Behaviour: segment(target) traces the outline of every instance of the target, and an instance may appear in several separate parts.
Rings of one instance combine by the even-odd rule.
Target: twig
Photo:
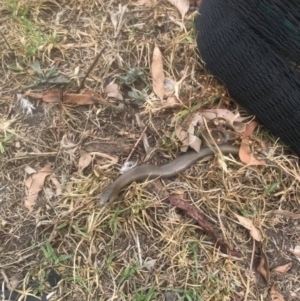
[[[249,273],[251,273],[253,265],[255,250],[255,239],[253,239],[253,246],[251,258],[249,269]],[[247,301],[248,299],[248,297],[250,289],[250,278],[251,280],[250,274],[248,278],[247,276],[247,285],[245,294],[244,301]]]
[[[84,77],[81,82],[77,91],[78,94],[82,89],[83,89],[85,81],[89,74],[92,70],[96,64],[106,47],[104,46],[100,51],[98,55],[96,57],[93,62],[88,69]]]
[[[125,161],[124,165],[129,160],[132,154],[135,150],[137,147],[137,146],[143,137],[146,130],[147,130],[147,126],[146,125],[142,133],[139,138],[136,142],[133,148]]]
[[[61,132],[62,116],[62,105],[64,101],[64,91],[63,87],[61,87],[60,92],[60,103],[59,118],[57,134],[57,140],[60,141]],[[58,158],[60,151],[61,147],[61,143],[58,143],[57,149],[57,153],[55,161],[55,164],[57,164]]]
[[[11,52],[13,53],[13,51],[5,37],[3,33],[2,32],[1,30],[0,32],[1,34],[4,40],[4,41]]]
[[[150,147],[147,136],[146,135],[142,135],[143,142],[144,148],[147,156],[147,158],[150,152]],[[143,125],[138,114],[135,114],[136,120],[139,127],[142,128]]]

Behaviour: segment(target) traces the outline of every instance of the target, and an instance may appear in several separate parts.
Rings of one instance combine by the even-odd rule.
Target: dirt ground
[[[179,10],[168,1],[92,0],[45,1],[41,0],[2,0],[0,6],[1,73],[0,82],[0,185],[0,279],[3,289],[40,296],[54,292],[49,300],[132,300],[139,301],[162,300],[249,300],[300,300],[300,269],[299,202],[299,160],[262,126],[256,128],[255,137],[266,145],[268,152],[266,166],[247,166],[236,156],[217,157],[197,162],[192,167],[172,178],[132,184],[125,189],[114,202],[100,207],[99,200],[101,193],[119,174],[120,168],[126,160],[141,163],[165,164],[180,155],[181,144],[175,133],[176,127],[186,121],[191,114],[208,109],[227,109],[235,113],[246,114],[228,96],[225,88],[206,71],[197,53],[194,24],[197,3],[192,0],[183,21]],[[151,68],[155,46],[159,47],[163,57],[163,66],[166,77],[177,83],[180,104],[173,107],[165,106],[153,91]],[[235,258],[217,249],[213,238],[200,228],[193,218],[160,196],[157,190],[159,182],[169,194],[178,196],[199,211],[212,226],[218,238],[242,254],[242,258]],[[84,87],[95,93],[86,97],[96,103],[80,105],[64,103],[64,93],[76,93],[85,75]],[[236,214],[248,218],[263,236],[262,242],[254,241],[250,231],[237,220]],[[59,102],[49,102],[49,98],[39,99],[31,93],[41,93],[59,89]],[[119,88],[119,94],[114,91],[114,97],[107,97],[107,86],[112,83]],[[29,198],[35,202],[30,211],[26,205]],[[283,210],[293,214],[280,214],[273,210]],[[95,96],[104,101],[95,102]],[[146,137],[149,145],[146,154]],[[31,190],[34,182],[37,190]],[[238,137],[233,143],[240,144]]]

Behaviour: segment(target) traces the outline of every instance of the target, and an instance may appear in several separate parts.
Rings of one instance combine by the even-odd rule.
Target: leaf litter
[[[27,209],[32,210],[34,205],[35,205],[38,197],[39,192],[43,189],[44,183],[47,177],[53,173],[52,167],[50,164],[46,164],[39,172],[33,174],[25,181],[25,185],[28,189],[27,196],[24,202],[24,205]]]
[[[124,61],[127,64],[131,60],[124,55],[125,53],[132,53],[137,65],[125,66],[128,67],[128,71],[136,67],[137,70],[141,67],[149,71],[151,69],[151,54],[153,50],[153,39],[149,43],[147,42],[143,46],[144,40],[140,39],[136,41],[130,39],[122,41],[125,44],[132,45],[125,51],[118,52],[118,48],[112,38],[114,36],[119,39],[123,36],[127,38],[128,29],[132,35],[131,39],[137,32],[129,21],[128,9],[132,9],[131,4],[127,7],[114,3],[114,5],[108,4],[106,8],[106,21],[112,29],[106,40],[101,37],[101,41],[112,45],[111,56],[107,56],[107,61],[102,60],[94,74],[91,74],[87,85],[89,87],[87,92],[81,91],[80,94],[66,90],[61,98],[61,90],[57,89],[54,90],[52,86],[49,91],[39,94],[40,97],[37,97],[38,94],[32,94],[33,98],[41,99],[48,103],[68,103],[82,106],[90,105],[91,110],[85,110],[85,108],[78,108],[84,110],[80,117],[74,115],[79,113],[69,110],[69,108],[62,107],[60,114],[61,121],[57,116],[51,120],[50,126],[47,125],[47,130],[50,129],[51,135],[49,136],[49,132],[43,132],[42,138],[38,142],[38,146],[34,138],[37,137],[34,135],[31,137],[26,133],[26,139],[24,137],[20,141],[16,141],[19,144],[19,148],[23,149],[28,140],[31,144],[30,146],[35,150],[36,157],[35,160],[40,162],[41,158],[49,158],[45,154],[49,153],[49,147],[56,151],[56,144],[54,148],[54,140],[53,137],[58,138],[55,143],[60,142],[60,137],[66,137],[63,135],[55,135],[58,131],[69,131],[79,136],[85,131],[86,126],[94,125],[98,131],[82,139],[79,139],[79,145],[75,140],[72,145],[72,149],[64,147],[57,153],[58,165],[62,171],[68,173],[69,167],[82,173],[84,171],[94,173],[96,180],[95,182],[89,177],[89,181],[79,177],[75,178],[74,173],[70,172],[70,175],[73,176],[73,182],[67,180],[66,188],[72,184],[72,189],[67,189],[68,193],[57,203],[51,204],[56,211],[57,215],[51,215],[51,209],[46,214],[49,215],[49,221],[46,219],[45,222],[56,224],[57,227],[63,225],[66,221],[66,215],[61,213],[65,210],[75,224],[87,225],[91,240],[85,243],[89,252],[80,248],[83,245],[80,237],[73,233],[67,233],[72,235],[72,242],[68,239],[68,234],[61,243],[61,248],[65,250],[77,250],[83,254],[90,252],[88,255],[95,255],[100,248],[105,260],[105,254],[111,252],[112,255],[115,250],[122,250],[125,253],[127,249],[125,244],[116,246],[115,250],[111,249],[109,243],[105,245],[106,235],[109,236],[110,226],[103,231],[103,224],[116,225],[115,232],[108,238],[115,244],[118,242],[114,238],[122,237],[122,242],[132,235],[126,232],[128,225],[126,222],[131,221],[130,228],[133,232],[142,230],[145,225],[147,236],[150,232],[150,238],[155,248],[154,254],[157,255],[158,252],[159,258],[151,269],[154,269],[159,281],[162,270],[165,277],[166,271],[163,271],[164,264],[167,264],[169,268],[168,275],[176,275],[175,279],[172,278],[172,283],[178,283],[179,287],[189,288],[189,284],[184,281],[190,263],[190,253],[185,254],[185,246],[189,246],[189,253],[192,248],[191,242],[201,248],[192,255],[196,257],[201,251],[203,258],[198,258],[201,265],[203,262],[220,262],[219,258],[213,256],[219,256],[207,246],[206,242],[203,243],[202,238],[197,236],[197,241],[189,233],[187,240],[180,234],[192,227],[183,227],[183,225],[179,224],[172,228],[172,225],[167,229],[163,219],[157,219],[162,215],[165,205],[160,202],[150,195],[151,191],[140,190],[141,186],[134,184],[127,190],[126,195],[129,198],[118,202],[117,206],[123,206],[122,209],[126,208],[128,215],[119,215],[117,221],[112,218],[113,214],[108,209],[103,216],[103,213],[94,213],[95,203],[87,196],[89,192],[102,190],[97,188],[101,185],[107,184],[108,180],[113,180],[116,171],[115,167],[119,159],[126,158],[128,154],[110,152],[114,148],[109,148],[108,137],[114,134],[108,130],[109,120],[113,120],[113,127],[118,127],[118,130],[123,129],[124,124],[120,125],[118,118],[121,118],[130,116],[129,110],[124,112],[124,116],[113,113],[110,116],[111,111],[102,105],[108,102],[101,94],[95,94],[99,87],[96,88],[91,78],[97,80],[100,83],[100,91],[105,92],[106,86],[102,84],[112,82],[120,85],[114,86],[119,89],[116,89],[107,93],[108,98],[110,98],[109,93],[115,93],[113,97],[120,101],[118,92],[122,93],[124,87],[121,86],[125,83],[120,79],[120,74],[124,74]],[[151,22],[154,22],[149,26],[149,32],[153,26],[160,26],[159,48],[164,50],[164,61],[160,52],[160,67],[154,67],[154,73],[159,73],[167,76],[162,80],[159,81],[159,86],[164,85],[164,92],[161,88],[154,90],[154,87],[150,87],[156,93],[151,95],[147,89],[143,90],[133,86],[131,92],[136,91],[136,98],[139,98],[141,103],[148,105],[150,101],[153,109],[150,114],[148,111],[143,112],[143,117],[149,113],[149,118],[146,122],[149,129],[146,133],[150,138],[150,142],[157,154],[162,151],[161,144],[153,141],[154,132],[164,141],[163,159],[171,160],[175,155],[170,151],[176,149],[176,143],[168,141],[167,128],[155,124],[155,118],[160,117],[162,120],[166,115],[158,115],[165,112],[170,113],[167,109],[190,109],[190,99],[195,99],[201,94],[201,102],[205,103],[210,96],[212,100],[217,95],[206,96],[206,80],[201,80],[196,73],[196,81],[193,79],[194,69],[191,72],[187,72],[188,69],[179,67],[171,64],[172,58],[176,58],[176,61],[180,60],[181,63],[194,64],[195,60],[194,55],[189,52],[191,47],[187,47],[183,41],[191,37],[186,37],[186,32],[183,35],[180,28],[176,28],[176,34],[173,34],[173,26],[177,20],[173,17],[179,13],[171,14],[165,13],[163,3],[162,8],[156,6],[154,2],[144,1],[143,5],[147,5],[147,17],[151,16]],[[272,206],[273,202],[277,202],[292,204],[294,200],[288,194],[283,194],[281,198],[272,192],[267,197],[258,193],[262,187],[258,183],[264,183],[272,180],[273,172],[265,173],[262,169],[260,175],[255,167],[247,169],[236,168],[234,173],[232,173],[233,162],[229,162],[229,172],[232,174],[233,180],[226,180],[226,174],[212,171],[216,166],[216,161],[212,161],[209,166],[212,170],[204,177],[201,170],[195,170],[196,176],[188,172],[179,177],[185,176],[186,183],[184,187],[181,186],[184,185],[174,180],[174,182],[164,181],[165,186],[173,190],[172,196],[175,190],[177,199],[179,197],[190,205],[191,203],[196,206],[186,207],[181,201],[177,209],[187,208],[186,212],[198,210],[200,206],[203,207],[204,213],[201,218],[209,219],[216,230],[212,237],[219,237],[218,228],[222,228],[222,225],[215,222],[216,205],[215,193],[222,193],[224,204],[221,209],[224,210],[223,214],[227,216],[226,207],[232,206],[234,201],[239,206],[246,210],[254,206],[258,211],[258,218],[262,212],[259,211]],[[195,143],[199,127],[204,133],[207,132],[208,136],[213,138],[211,142],[220,142],[219,139],[222,141],[224,134],[233,133],[237,140],[241,139],[248,123],[247,120],[239,120],[238,114],[228,111],[217,111],[219,108],[202,118],[202,122],[198,116],[198,121],[194,125],[192,122],[190,130],[181,125],[182,131],[178,131],[178,139],[181,142],[185,139],[179,137],[188,137],[188,143],[185,145],[189,147],[193,145],[194,149],[199,149],[204,144],[204,140]],[[99,23],[97,25],[90,26],[88,21],[83,28],[79,29],[77,33],[78,36],[68,41],[68,37],[55,45],[53,43],[40,47],[42,54],[40,57],[46,57],[45,62],[52,60],[55,49],[59,49],[69,61],[76,61],[76,68],[83,70],[87,61],[91,60],[93,52],[97,46],[97,41],[89,41],[89,37],[96,36],[99,37],[99,32],[93,36],[88,30],[97,30],[101,28],[101,35],[106,29],[105,21],[103,24],[97,15]],[[222,268],[219,271],[218,277],[221,280],[215,290],[217,300],[220,295],[223,299],[224,295],[220,294],[222,288],[225,293],[229,286],[228,284],[233,276]],[[86,152],[88,156],[79,151],[81,144],[86,143],[89,139],[104,139],[97,142],[103,149]],[[205,278],[203,272],[215,273],[215,265],[213,264],[211,266],[214,266],[211,270],[210,265],[206,265],[205,269],[199,269],[199,277],[204,281],[204,288],[213,285]],[[294,162],[291,157],[284,158],[279,156],[278,158],[289,173],[289,177],[293,177],[293,172],[295,172],[297,165],[293,166],[288,165],[288,160]],[[186,5],[188,1],[169,1],[175,4],[183,19],[189,9]],[[134,122],[129,119],[125,121],[132,126],[124,130],[129,133],[124,142],[134,144],[135,140],[132,141],[132,134],[135,130]],[[56,190],[56,195],[61,195],[62,187],[58,180],[55,185],[53,171],[49,173],[49,180],[51,180]],[[47,176],[42,180],[43,176],[41,176],[40,185],[37,186],[33,194],[35,199],[43,188]],[[118,274],[128,267],[128,262],[116,262],[112,260],[112,266],[118,264]],[[84,298],[79,284],[74,283],[74,292]],[[232,233],[231,242],[229,238],[227,242],[229,246],[233,242],[236,243],[237,233]],[[226,128],[226,132],[218,128],[215,124],[211,130],[212,123],[218,122]],[[171,40],[161,30],[163,27],[168,28],[168,31],[172,33]],[[205,299],[212,297],[205,290],[198,294]],[[91,156],[94,159],[93,168],[89,171],[85,169],[92,164],[89,162]],[[147,71],[144,75],[141,73],[134,79],[147,77],[151,78]],[[247,255],[247,249],[243,240],[238,247],[244,250]],[[102,277],[93,275],[93,268],[89,270],[90,279]],[[112,268],[109,275],[115,278],[113,280],[115,284],[119,279],[115,276]],[[159,239],[151,236],[153,232],[158,231],[161,234]],[[37,75],[41,70],[36,64],[32,69]],[[46,84],[48,79],[41,77],[39,84]],[[175,79],[178,76],[180,78],[185,71],[186,77],[183,76],[184,80],[177,81]],[[166,16],[162,25],[157,23],[162,16]],[[221,192],[219,187],[222,186],[222,181],[220,182],[220,178],[223,178],[225,186]],[[79,65],[84,53],[85,63],[79,68]],[[293,185],[290,191],[294,191],[297,184],[288,182],[289,185]],[[137,222],[140,216],[143,216],[145,224]],[[237,266],[239,273],[244,273],[243,267]],[[226,104],[225,97],[219,98],[223,105]],[[204,107],[199,110],[199,114],[203,113],[208,108]],[[75,69],[73,65],[68,74],[73,74]],[[175,46],[171,51],[169,46],[173,41]],[[138,147],[134,154],[140,154],[142,153]],[[31,170],[31,175],[33,177],[40,172],[34,172]],[[160,214],[152,216],[152,209]],[[80,266],[75,263],[72,272]],[[141,242],[141,246],[148,245],[147,241]],[[149,196],[151,198],[150,202],[143,202]],[[114,65],[111,65],[110,57],[113,57]],[[8,130],[11,131],[12,124],[7,125]],[[110,294],[110,286],[106,286],[106,290]],[[242,295],[243,285],[238,287]],[[281,148],[278,146],[276,154],[280,153]],[[81,15],[85,12],[78,6]],[[90,8],[91,3],[86,4],[86,9]],[[182,46],[184,50],[177,53],[177,51]],[[25,83],[38,84],[29,80]],[[255,288],[251,287],[252,293],[256,293]],[[82,20],[90,20],[92,15],[88,15],[88,18]],[[52,234],[59,233],[60,236],[60,230],[56,230]],[[87,272],[82,266],[80,272]],[[291,249],[291,252],[298,253],[296,249]],[[33,15],[40,10],[32,10]],[[140,20],[148,25],[148,20]],[[297,208],[287,208],[292,212]],[[247,164],[252,165],[251,157]],[[213,113],[212,119],[206,117]],[[79,201],[81,206],[76,206],[76,202]],[[154,221],[159,222],[152,228]],[[201,168],[206,168],[206,165],[202,165],[200,162]],[[94,229],[97,229],[97,235],[94,235]],[[234,279],[238,281],[234,283],[240,283],[238,277]],[[194,298],[189,296],[185,298],[192,300]],[[180,263],[184,263],[185,268],[183,269]],[[176,273],[172,266],[177,266]],[[89,280],[86,284],[91,289]],[[28,93],[39,93],[35,91],[29,91]],[[245,140],[246,143],[251,142],[251,139]],[[185,85],[188,82],[196,85]],[[155,102],[155,97],[159,99],[159,102]],[[249,136],[253,136],[254,128]],[[287,187],[286,179],[282,179]],[[120,260],[127,256],[119,256]],[[14,43],[14,39],[10,38],[11,43]],[[199,178],[202,180],[200,184],[197,180]],[[149,258],[156,258],[157,256],[149,256]],[[153,251],[151,244],[148,248]],[[233,295],[227,295],[226,298],[232,297]],[[64,21],[57,24],[66,24]],[[80,42],[77,42],[77,39],[80,36]],[[30,96],[24,93],[23,97]],[[89,116],[90,119],[85,119],[85,116]],[[42,122],[39,129],[42,131]],[[263,203],[264,209],[259,206]],[[101,240],[98,239],[101,231]],[[250,193],[255,189],[255,194]],[[230,226],[225,230],[230,231]],[[143,7],[139,11],[143,13]],[[136,53],[134,47],[139,50]],[[140,58],[148,58],[143,61]],[[249,144],[246,152],[249,152]],[[89,160],[85,160],[85,156],[87,156]],[[140,157],[140,160],[144,160],[144,157]],[[192,56],[194,61],[189,60]],[[26,161],[29,157],[24,156]],[[78,208],[81,208],[80,213],[78,212]],[[120,233],[121,227],[124,232]],[[65,19],[68,14],[63,15]],[[186,87],[189,95],[186,94]],[[7,156],[7,152],[4,152],[4,155]],[[249,196],[246,192],[249,189]],[[205,230],[205,223],[202,225]],[[174,37],[179,37],[178,41]],[[233,117],[228,117],[231,113]],[[155,156],[154,160],[160,156]],[[87,187],[85,191],[82,187]],[[128,202],[131,204],[127,208]],[[129,44],[133,41],[134,45]],[[231,264],[233,261],[228,259]],[[33,110],[33,116],[36,110]],[[108,135],[103,137],[104,133]],[[45,141],[48,145],[42,143]],[[138,196],[134,199],[135,194]],[[14,138],[15,140],[20,134]],[[242,194],[239,189],[244,192]],[[131,215],[131,211],[135,214]],[[186,214],[190,216],[194,214]],[[134,258],[130,258],[134,262]],[[224,279],[222,275],[226,275]],[[69,56],[72,51],[72,56]],[[77,58],[77,53],[80,54]],[[225,122],[220,122],[223,119]],[[78,195],[78,200],[75,194]],[[134,277],[129,280],[134,280]],[[8,158],[10,160],[15,158]],[[7,170],[11,172],[8,167]],[[93,243],[95,241],[96,247]],[[41,72],[45,75],[44,71]],[[130,86],[133,82],[129,83]],[[167,8],[170,9],[170,5]],[[62,212],[59,211],[62,208]]]

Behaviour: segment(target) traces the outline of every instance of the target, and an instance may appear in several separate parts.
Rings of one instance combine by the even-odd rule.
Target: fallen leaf
[[[67,103],[71,104],[80,105],[94,104],[96,103],[105,102],[106,103],[105,99],[97,93],[91,90],[87,89],[82,93],[78,94],[68,93],[63,93],[62,99],[63,103]],[[44,93],[38,93],[28,92],[25,94],[31,97],[37,99],[41,99],[45,102],[52,103],[60,103],[61,101],[61,91],[59,90],[50,90]]]
[[[274,272],[280,274],[285,274],[292,266],[292,262],[288,263],[284,265],[278,266],[273,269]]]
[[[300,219],[300,214],[294,213],[288,211],[282,210],[275,210],[271,213],[281,215],[285,217],[287,217],[291,219]]]
[[[265,160],[259,160],[254,157],[250,150],[249,144],[250,138],[251,136],[258,124],[256,121],[252,121],[251,123],[247,125],[243,136],[241,146],[240,144],[239,156],[240,160],[244,163],[248,165],[266,165],[266,164]]]
[[[161,52],[157,45],[155,46],[153,54],[152,62],[151,67],[151,71],[153,83],[153,90],[160,100],[163,100],[163,98],[165,94],[165,85],[164,87],[165,78],[163,68],[163,60]]]
[[[92,156],[88,153],[84,151],[81,151],[80,153],[80,157],[78,165],[78,174],[81,175],[83,170],[87,167],[89,166],[92,161]]]
[[[298,260],[299,262],[300,260],[300,245],[297,245],[293,248],[295,249],[289,249],[289,252],[293,254]]]
[[[205,110],[199,114],[203,117],[208,121],[212,120],[217,118],[224,119],[227,126],[229,126],[237,132],[239,133],[243,133],[245,131],[247,124],[246,120],[248,120],[253,117],[249,116],[250,117],[242,117],[238,114],[240,113],[235,114],[232,112],[228,110],[224,109],[213,109],[209,110]],[[199,120],[199,124],[204,124],[204,119],[203,121],[200,117]]]
[[[50,200],[54,198],[55,194],[55,192],[49,187],[47,187],[43,189],[45,197],[46,197],[46,199]]]
[[[183,126],[178,125],[177,127],[176,125],[175,132],[176,136],[180,141],[182,144],[181,151],[185,152],[186,151],[187,151],[189,145],[189,141],[188,137],[189,137],[188,133],[181,127]]]
[[[268,259],[262,247],[260,249],[260,261],[259,265],[257,269],[258,271],[264,278],[268,285],[270,281],[270,275],[269,264]]]
[[[195,134],[195,128],[199,123],[199,116],[198,114],[194,114],[194,116],[191,120],[189,124],[187,132],[188,132],[189,146],[195,150],[197,152],[201,151],[200,150],[201,144],[201,139],[197,136]]]
[[[241,216],[237,214],[235,214],[235,215],[239,221],[240,224],[244,227],[250,231],[250,235],[257,241],[262,241],[262,236],[260,230],[256,228],[253,224],[253,222],[249,219],[245,217]]]
[[[177,97],[173,96],[169,96],[165,101],[162,101],[162,108],[166,109],[167,108],[173,108],[180,107],[183,105],[178,101]]]
[[[171,3],[178,9],[182,16],[182,20],[184,18],[189,9],[189,0],[167,0]]]
[[[38,197],[38,193],[43,189],[44,182],[47,176],[51,174],[53,172],[52,168],[50,164],[47,164],[38,172],[32,175],[25,181],[25,185],[28,189],[28,194],[25,200],[24,204],[27,209],[32,210],[32,208],[35,204]]]
[[[285,301],[285,300],[282,294],[277,291],[274,285],[273,285],[270,290],[270,296],[272,301]]]
[[[29,175],[33,174],[37,172],[36,170],[29,166],[26,166],[24,170],[25,170],[25,172]]]
[[[56,189],[56,191],[55,195],[58,196],[62,194],[62,187],[60,183],[57,179],[58,178],[56,178],[52,176],[51,179],[51,180],[54,185]]]
[[[182,144],[181,151],[186,151],[189,147],[193,148],[196,152],[199,152],[201,147],[201,139],[197,136],[195,134],[195,127],[198,125],[199,121],[199,116],[198,114],[194,114],[189,116],[188,121],[187,119],[188,127],[185,131],[181,125],[177,125],[175,131],[177,137],[181,142]]]
[[[107,97],[115,98],[119,100],[123,100],[123,97],[120,91],[119,85],[115,83],[111,84],[109,84],[109,85],[105,87],[104,91],[107,95]]]

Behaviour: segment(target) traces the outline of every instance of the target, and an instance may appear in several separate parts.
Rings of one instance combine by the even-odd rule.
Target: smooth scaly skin
[[[100,200],[100,204],[102,205],[109,201],[113,201],[117,196],[122,189],[128,185],[135,181],[143,181],[148,179],[161,178],[166,178],[171,177],[185,170],[191,166],[197,161],[206,157],[211,156],[217,151],[216,147],[208,148],[210,147],[206,147],[201,149],[199,153],[192,151],[184,154],[177,158],[171,162],[161,166],[151,165],[144,165],[138,166],[129,170],[119,177],[110,185],[103,191]],[[225,155],[230,153],[234,155],[238,154],[239,150],[239,147],[225,144],[220,146],[219,144],[218,149]]]

